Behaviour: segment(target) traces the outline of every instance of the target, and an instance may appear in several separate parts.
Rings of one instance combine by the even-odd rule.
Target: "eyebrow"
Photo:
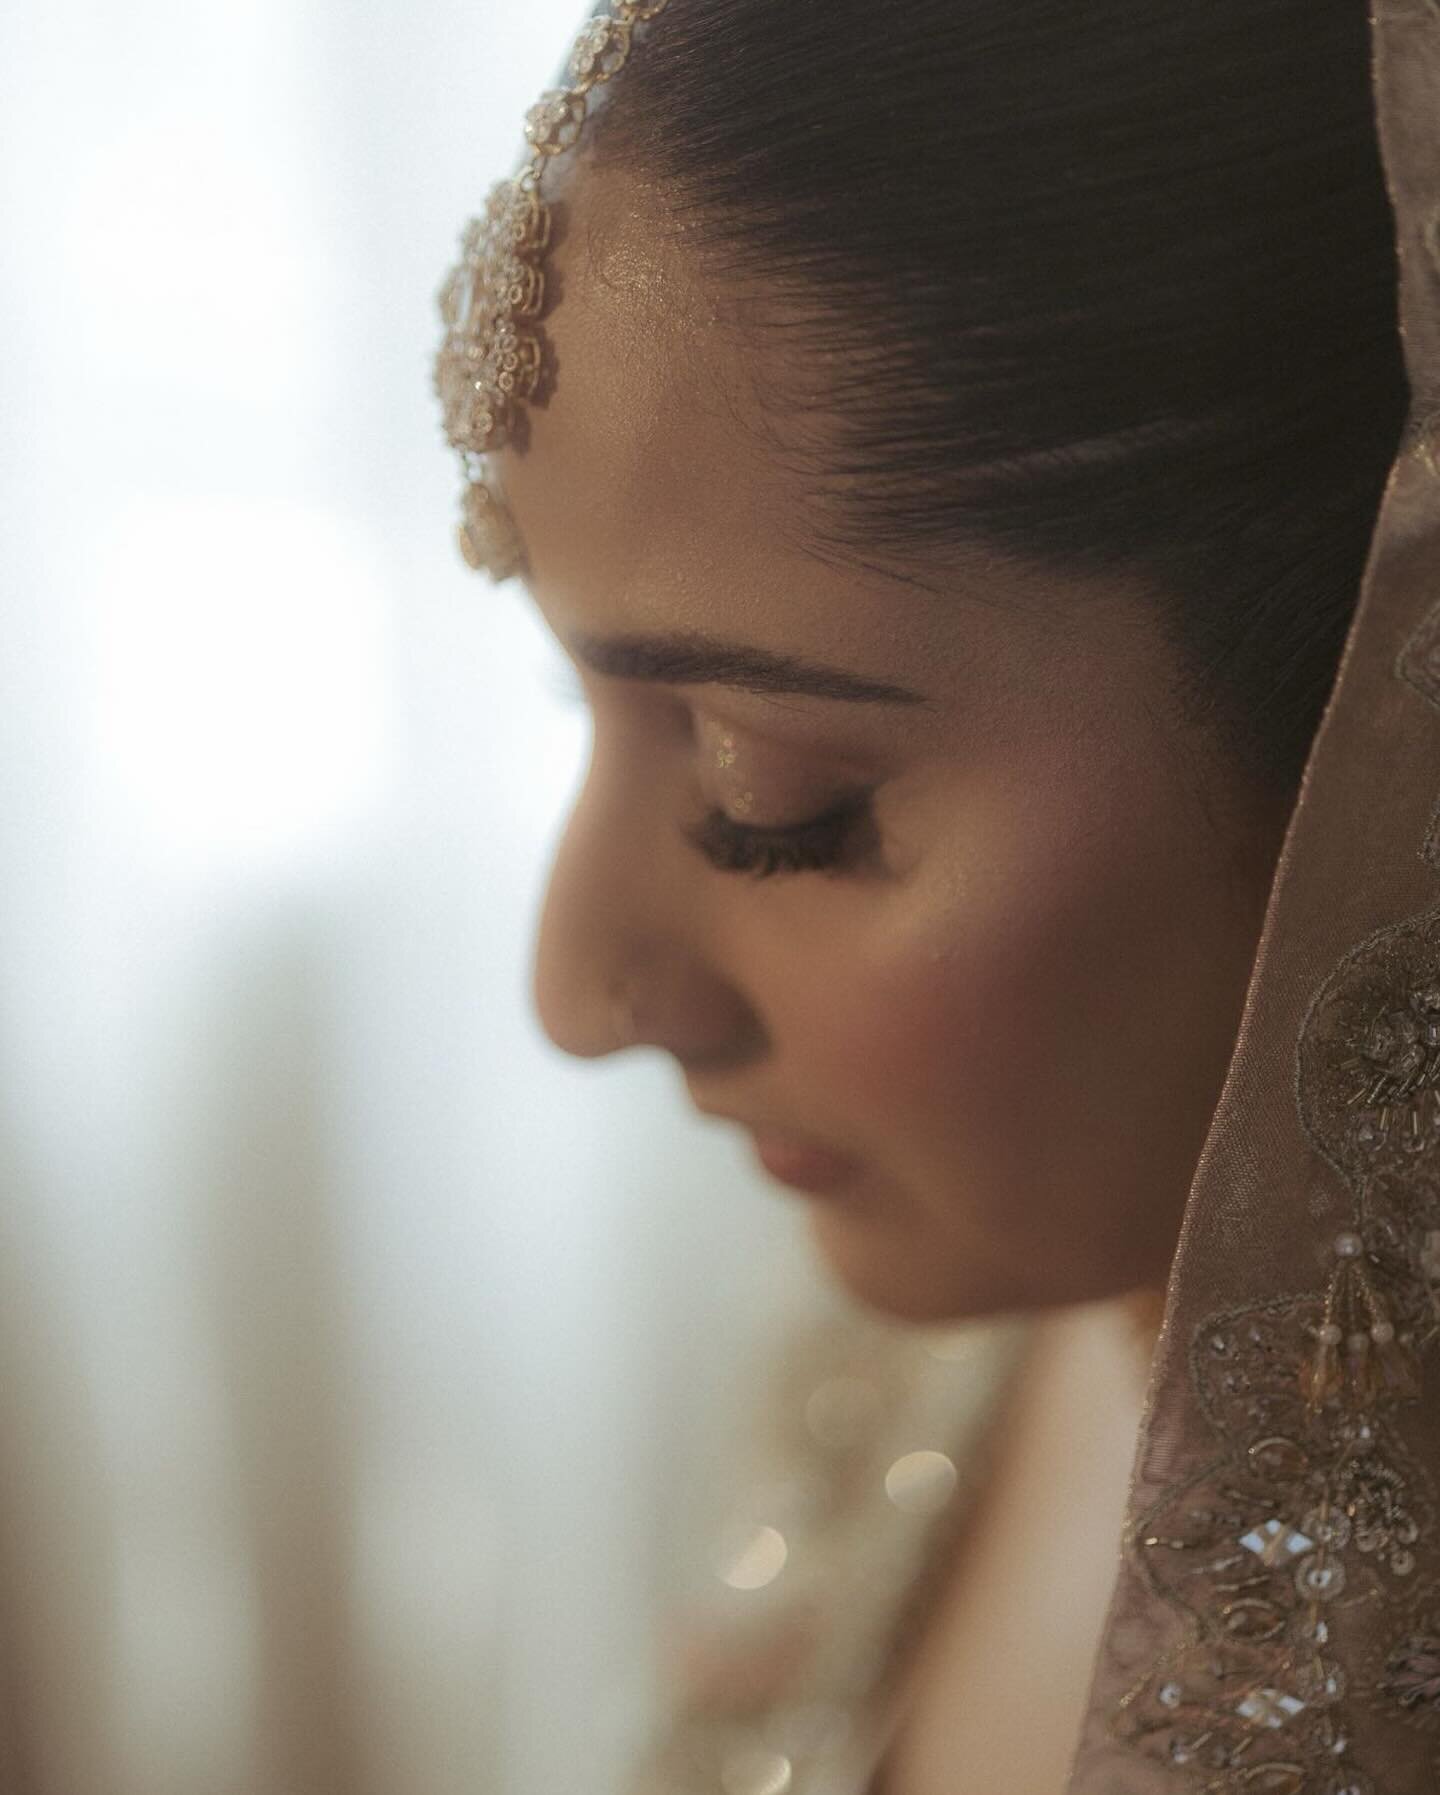
[[[909,688],[779,654],[752,645],[718,640],[698,632],[661,635],[575,636],[569,643],[576,658],[592,671],[615,678],[678,684],[718,684],[753,693],[804,696],[849,703],[895,705],[927,705],[930,700]]]

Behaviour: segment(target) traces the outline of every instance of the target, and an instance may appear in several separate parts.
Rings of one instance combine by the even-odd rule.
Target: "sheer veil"
[[[1338,681],[1317,736],[1280,859],[1235,1052],[1189,1197],[1137,1455],[1120,1570],[1069,1795],[1398,1795],[1440,1789],[1440,0],[1378,0],[1372,14],[1374,95],[1401,265],[1401,321],[1413,401],[1409,428],[1389,480]]]

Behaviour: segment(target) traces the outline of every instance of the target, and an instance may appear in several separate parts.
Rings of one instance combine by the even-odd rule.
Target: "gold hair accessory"
[[[493,185],[481,214],[467,223],[460,238],[461,258],[444,280],[437,299],[445,331],[434,365],[434,386],[442,405],[445,436],[459,456],[465,480],[457,542],[467,565],[500,581],[517,571],[522,557],[518,536],[490,477],[488,455],[511,437],[521,406],[535,395],[546,360],[538,323],[545,296],[543,258],[551,237],[552,213],[538,192],[546,162],[575,145],[585,120],[591,91],[617,73],[629,56],[635,25],[657,17],[669,0],[610,0],[580,30],[567,64],[571,86],[546,91],[525,115],[524,134],[530,150],[516,174]]]

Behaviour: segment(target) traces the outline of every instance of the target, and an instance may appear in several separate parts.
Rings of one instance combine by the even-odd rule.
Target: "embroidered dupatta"
[[[1440,7],[1435,0],[1383,0],[1372,13],[1374,93],[1401,268],[1401,328],[1414,404],[1378,518],[1359,604],[1282,849],[1234,1055],[1191,1191],[1171,1276],[1133,1481],[1123,1558],[1069,1795],[1417,1795],[1440,1788],[1440,675]]]

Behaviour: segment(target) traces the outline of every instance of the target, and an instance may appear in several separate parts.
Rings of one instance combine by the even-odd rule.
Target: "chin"
[[[860,1305],[881,1316],[918,1325],[942,1325],[1066,1307],[1118,1297],[1137,1288],[1164,1285],[1168,1264],[1136,1264],[1121,1253],[1093,1259],[1074,1254],[1061,1263],[1042,1264],[1037,1255],[1023,1267],[998,1264],[954,1242],[937,1241],[934,1232],[905,1226],[897,1212],[823,1201],[812,1203],[809,1214],[812,1243],[825,1273]]]
[[[1009,1280],[979,1272],[973,1265],[958,1267],[921,1236],[875,1228],[859,1211],[814,1202],[809,1215],[812,1241],[823,1269],[832,1281],[863,1307],[882,1317],[920,1325],[945,1325],[1052,1305],[1066,1298],[1030,1288],[1018,1288]]]

